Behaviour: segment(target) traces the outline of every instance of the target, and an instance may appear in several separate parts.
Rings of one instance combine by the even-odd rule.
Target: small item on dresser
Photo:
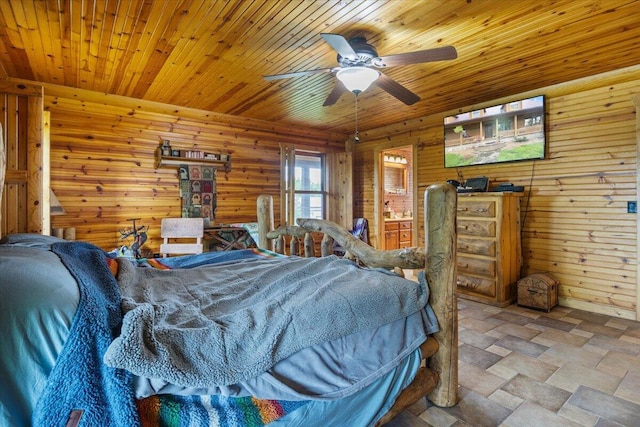
[[[550,312],[552,308],[558,305],[558,290],[559,282],[550,273],[535,273],[517,281],[517,301],[519,306]]]
[[[524,186],[520,186],[520,185],[517,186],[511,183],[501,183],[494,187],[489,191],[496,192],[523,192],[524,190]]]
[[[463,186],[457,186],[457,193],[481,192],[485,192],[488,190],[489,178],[482,176],[481,177],[471,178],[466,180]]]
[[[386,218],[391,218],[392,216],[392,210],[389,204],[390,203],[389,201],[385,201],[384,206],[383,217]]]

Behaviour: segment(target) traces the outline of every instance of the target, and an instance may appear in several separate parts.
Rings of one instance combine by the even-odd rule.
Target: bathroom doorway
[[[406,247],[415,246],[414,241],[414,159],[413,146],[405,146],[381,151],[379,160],[380,168],[379,199],[382,203],[381,216],[378,222],[378,236],[380,236],[381,249],[400,249]]]

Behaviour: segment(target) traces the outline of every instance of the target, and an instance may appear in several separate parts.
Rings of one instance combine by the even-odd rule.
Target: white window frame
[[[296,196],[305,194],[318,195],[322,196],[321,219],[327,218],[327,168],[326,155],[323,153],[298,150],[292,147],[283,147],[281,161],[281,181],[282,185],[281,190],[281,223],[295,225],[295,202]],[[321,190],[300,190],[296,188],[295,181],[296,160],[300,157],[315,157],[320,159],[321,169]]]

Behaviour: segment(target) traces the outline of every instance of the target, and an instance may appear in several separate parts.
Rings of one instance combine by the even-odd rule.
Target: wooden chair
[[[354,218],[353,222],[353,226],[349,233],[355,237],[359,239],[365,243],[369,244],[368,231],[368,220],[365,218]],[[340,256],[344,256],[346,252],[345,249],[336,242],[334,242],[334,246],[333,250],[334,254]]]
[[[164,258],[169,254],[177,255],[192,254],[198,254],[203,252],[203,245],[202,241],[204,230],[204,222],[203,218],[163,218],[161,221],[161,236],[164,240],[160,247],[160,252]],[[196,242],[184,243],[185,239],[196,239]]]

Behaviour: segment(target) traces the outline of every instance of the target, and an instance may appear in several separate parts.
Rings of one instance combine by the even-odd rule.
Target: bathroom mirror
[[[406,194],[407,190],[407,172],[406,165],[385,164],[384,173],[384,184],[385,192],[389,194]]]

